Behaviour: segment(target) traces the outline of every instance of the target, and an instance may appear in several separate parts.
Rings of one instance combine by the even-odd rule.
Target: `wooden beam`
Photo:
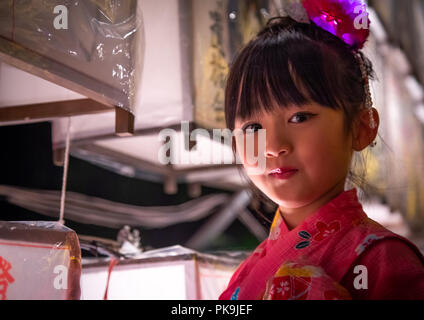
[[[88,145],[84,145],[76,147],[73,144],[71,147],[71,155],[74,148],[85,151],[86,154],[93,154],[102,156],[103,158],[112,160],[124,165],[126,165],[145,171],[151,172],[165,176],[171,175],[174,173],[172,168],[163,165],[150,162],[143,159],[137,158],[129,155],[123,154],[117,151],[108,148],[93,144]]]
[[[59,148],[61,149],[57,149],[53,150],[53,164],[57,166],[64,166],[65,158],[65,148]]]
[[[119,107],[115,107],[115,131],[116,135],[124,137],[128,136],[132,136],[134,133],[134,127],[135,119],[133,114],[128,111],[123,109]]]
[[[75,146],[73,143],[71,149],[76,148],[84,151],[87,153],[91,153],[99,155],[103,157],[141,170],[148,171],[167,176],[174,175],[177,179],[191,173],[232,169],[243,165],[235,164],[223,164],[199,166],[195,166],[191,168],[177,169],[171,165],[163,165],[158,163],[154,163],[149,161],[125,154],[119,152],[99,145],[91,144]]]
[[[110,133],[108,134],[101,134],[83,138],[72,140],[72,146],[80,146],[89,145],[96,142],[112,139],[117,137],[115,133]],[[154,127],[148,128],[134,129],[134,133],[132,136],[136,137],[137,136],[144,136],[154,134],[159,134],[160,131],[164,129],[172,129],[178,132],[180,129],[180,124],[176,124],[163,127]],[[55,145],[54,148],[65,148],[65,143],[64,141]]]
[[[156,127],[144,128],[134,129],[134,134],[131,136],[143,136],[155,134],[156,136],[160,131],[164,129],[172,129],[177,132],[181,132],[181,124],[170,124],[172,125],[160,126]],[[73,140],[72,143],[73,146],[86,145],[100,141],[111,139],[116,137],[116,134],[109,133],[111,134],[102,134],[85,138],[77,139]],[[62,147],[61,145],[56,147]],[[64,142],[63,145],[64,147]]]
[[[79,99],[77,100],[70,100],[26,105],[5,107],[0,108],[0,122],[19,121],[24,121],[36,119],[46,119],[60,117],[65,117],[89,114],[93,114],[113,111],[113,108],[90,99]]]

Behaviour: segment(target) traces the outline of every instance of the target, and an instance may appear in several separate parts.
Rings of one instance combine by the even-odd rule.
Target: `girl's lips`
[[[270,175],[275,178],[280,179],[287,179],[289,178],[298,172],[298,170],[296,169],[285,169],[279,168],[281,169],[276,169],[270,172]]]

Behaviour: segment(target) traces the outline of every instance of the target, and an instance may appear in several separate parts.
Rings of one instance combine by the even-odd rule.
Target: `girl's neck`
[[[316,212],[320,208],[344,191],[345,180],[344,179],[339,183],[335,185],[335,186],[322,196],[311,203],[305,206],[297,208],[286,208],[279,205],[279,210],[281,215],[285,222],[288,230],[292,230],[302,223],[305,219]]]

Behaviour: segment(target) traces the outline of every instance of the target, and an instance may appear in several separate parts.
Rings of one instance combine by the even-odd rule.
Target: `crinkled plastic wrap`
[[[98,87],[99,93],[105,96],[113,104],[121,107],[134,114],[135,83],[138,79],[137,72],[141,72],[144,43],[141,11],[137,10],[137,0],[86,0],[82,1],[70,0],[1,0],[0,5],[0,35],[9,39],[26,48],[37,52],[62,64],[90,77],[102,85]]]
[[[58,223],[41,221],[33,222],[10,222],[0,221],[0,300],[60,300],[64,299],[75,300],[80,299],[81,293],[80,285],[81,269],[81,252],[77,235],[74,231]]]

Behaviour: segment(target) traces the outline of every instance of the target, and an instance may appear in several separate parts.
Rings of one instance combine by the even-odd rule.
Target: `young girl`
[[[360,50],[369,35],[368,29],[352,27],[356,20],[351,6],[359,1],[327,0],[304,0],[302,5],[307,16],[296,20],[289,17],[272,18],[265,27],[239,54],[232,66],[227,82],[225,107],[227,125],[230,130],[241,129],[246,136],[260,129],[266,129],[266,171],[262,174],[247,174],[257,188],[278,205],[269,236],[237,269],[220,299],[424,299],[424,258],[417,247],[406,239],[391,232],[367,217],[358,200],[356,189],[344,190],[353,154],[373,145],[379,125],[378,111],[373,108],[367,79],[373,75],[371,63]],[[236,139],[236,148],[246,169],[252,167],[240,150],[245,147]]]

